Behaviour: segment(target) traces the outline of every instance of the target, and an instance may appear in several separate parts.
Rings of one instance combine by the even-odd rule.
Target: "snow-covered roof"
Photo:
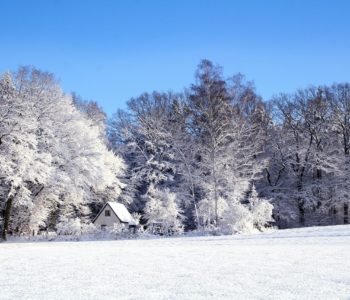
[[[107,204],[111,207],[113,211],[117,216],[120,220],[122,222],[131,223],[135,222],[134,221],[131,215],[127,209],[124,204],[116,202],[107,202]]]

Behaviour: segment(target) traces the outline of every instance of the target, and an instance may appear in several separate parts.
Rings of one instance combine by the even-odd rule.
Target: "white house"
[[[107,227],[112,227],[116,224],[124,224],[126,228],[134,227],[136,224],[133,218],[127,209],[124,204],[115,202],[107,202],[103,207],[96,217],[93,222],[96,226],[103,229]]]

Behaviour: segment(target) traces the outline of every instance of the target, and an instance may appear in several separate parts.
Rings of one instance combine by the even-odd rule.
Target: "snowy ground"
[[[0,299],[234,299],[350,299],[350,226],[333,226],[279,231],[272,233],[256,235],[211,237],[195,237],[143,240],[79,242],[0,243]]]

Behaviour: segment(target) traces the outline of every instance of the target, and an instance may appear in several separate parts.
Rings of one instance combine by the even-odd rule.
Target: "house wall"
[[[100,227],[102,225],[107,225],[105,226],[110,227],[112,226],[116,223],[120,223],[120,221],[113,211],[111,207],[107,204],[102,211],[94,223],[97,227]],[[110,210],[110,215],[109,217],[105,216],[105,210]]]

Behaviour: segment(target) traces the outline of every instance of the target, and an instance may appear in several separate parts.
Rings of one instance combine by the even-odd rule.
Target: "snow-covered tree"
[[[99,128],[100,132],[100,136],[102,140],[106,140],[106,130],[107,116],[106,114],[96,101],[89,100],[91,101],[84,100],[78,95],[76,93],[72,93],[71,97],[74,105],[79,111],[83,113],[85,117],[92,121],[92,126],[96,127],[97,126]]]
[[[172,145],[172,137],[167,130],[171,106],[171,95],[164,93],[159,93],[155,92],[152,94],[144,94],[137,98],[132,99],[128,102],[129,112],[118,111],[111,121],[110,126],[109,138],[113,148],[116,152],[121,154],[130,167],[124,181],[129,184],[122,195],[122,201],[131,203],[131,206],[135,211],[142,212],[146,202],[143,196],[151,185],[157,188],[163,188],[174,186],[176,173],[177,173],[174,155],[175,151]]]
[[[189,127],[195,138],[195,142],[198,148],[198,166],[201,170],[202,175],[201,180],[206,194],[205,198],[209,201],[213,201],[214,205],[214,209],[212,212],[212,221],[218,223],[219,219],[218,210],[218,203],[220,195],[225,188],[222,184],[223,176],[223,170],[227,164],[228,156],[227,146],[229,142],[230,123],[232,116],[232,107],[230,104],[230,98],[227,89],[226,82],[223,80],[221,68],[213,65],[213,63],[207,60],[203,60],[198,67],[196,75],[196,84],[192,85],[190,94],[188,98],[188,105],[191,112],[191,117],[189,120]]]
[[[256,231],[261,231],[268,226],[273,222],[272,215],[273,206],[265,199],[259,197],[254,185],[250,189],[250,194],[245,203],[243,203],[234,199],[228,203],[227,207],[223,214],[222,230],[227,233],[248,233]]]
[[[89,205],[94,199],[95,194],[105,192],[115,199],[119,195],[122,184],[118,180],[124,169],[123,161],[106,148],[105,143],[101,137],[100,127],[96,125],[73,105],[71,97],[64,94],[54,79],[53,75],[31,68],[21,68],[15,75],[5,74],[1,82],[0,95],[1,116],[0,133],[1,187],[6,191],[3,202],[5,219],[3,237],[6,238],[6,231],[25,233],[36,231],[41,227],[55,226],[61,217],[78,218],[83,221],[89,221]]]
[[[147,192],[144,196],[147,200],[144,211],[146,212],[144,216],[147,220],[147,226],[152,227],[153,224],[157,223],[161,224],[161,231],[164,233],[178,233],[183,231],[183,226],[182,221],[183,219],[182,212],[177,203],[176,194],[169,191],[169,189],[164,189],[162,190],[155,188],[151,185]]]
[[[330,131],[336,135],[336,140],[332,139],[334,154],[339,156],[338,165],[336,169],[335,176],[336,177],[334,181],[336,182],[334,192],[335,195],[332,200],[333,211],[343,211],[343,223],[348,225],[349,221],[350,193],[349,195],[350,181],[350,102],[350,84],[347,83],[343,84],[335,84],[328,88],[325,88],[325,94],[327,99],[330,103],[331,110]],[[343,149],[340,151],[337,149]]]
[[[252,220],[254,227],[260,230],[269,225],[273,220],[272,216],[273,206],[269,201],[258,196],[256,189],[254,184],[251,189],[251,191],[250,195],[248,199],[248,206],[250,211],[252,215]]]
[[[266,170],[267,180],[271,193],[267,192],[267,196],[274,199],[276,219],[283,226],[291,226],[295,224],[303,226],[307,224],[320,224],[329,222],[328,214],[336,195],[337,178],[343,174],[339,143],[332,124],[333,120],[331,109],[331,103],[324,87],[311,87],[304,90],[300,90],[291,95],[282,95],[276,99],[274,104],[276,111],[267,154],[270,158],[270,165]]]
[[[27,208],[32,205],[31,192],[31,184],[42,185],[46,183],[51,171],[50,165],[51,156],[38,150],[38,141],[36,135],[38,128],[38,121],[32,116],[35,112],[35,106],[31,99],[31,95],[27,94],[23,94],[22,90],[16,89],[15,83],[12,76],[7,72],[0,82],[0,141],[0,163],[1,185],[5,188],[6,192],[2,199],[2,205],[4,212],[4,223],[2,233],[2,238],[6,240],[6,234],[9,229],[11,214],[14,206],[20,205]],[[22,213],[17,216],[22,219]]]
[[[212,65],[210,61],[203,61],[199,67],[197,75],[197,84],[192,87],[192,93],[189,97],[189,107],[192,114],[188,121],[198,150],[197,154],[198,160],[196,164],[201,174],[201,184],[204,202],[213,201],[214,207],[211,211],[210,222],[218,225],[220,221],[219,212],[219,199],[223,199],[228,205],[230,201],[242,201],[250,184],[260,176],[267,161],[262,156],[265,137],[266,115],[261,99],[255,93],[252,83],[247,83],[240,74],[226,81],[222,77],[221,69]]]

